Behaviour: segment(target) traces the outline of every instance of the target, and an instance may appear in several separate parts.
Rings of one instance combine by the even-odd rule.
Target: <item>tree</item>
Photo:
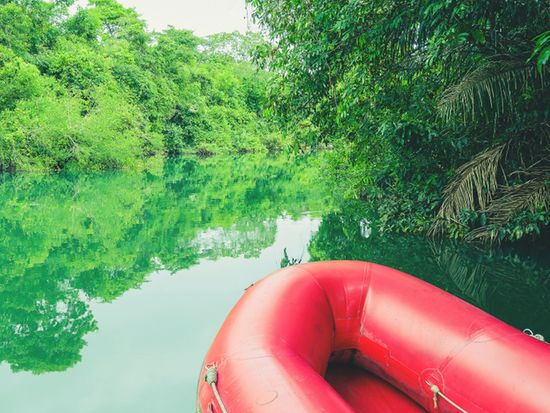
[[[149,40],[149,36],[145,30],[146,26],[145,22],[139,18],[139,16],[135,10],[123,7],[121,4],[114,0],[90,0],[89,3],[92,8],[89,13],[95,15],[93,19],[98,19],[101,23],[101,29],[100,34],[101,36],[127,40],[132,46],[138,49],[143,49],[147,44]]]
[[[27,63],[22,59],[16,56],[10,49],[0,46],[0,110],[13,109],[19,100],[28,99],[43,93],[44,79],[41,78],[40,73],[37,67],[31,64]]]
[[[0,4],[0,45],[6,46],[18,54],[24,54],[30,47],[32,28],[32,21],[30,17],[26,15],[25,11],[15,3],[9,2],[4,4]]]

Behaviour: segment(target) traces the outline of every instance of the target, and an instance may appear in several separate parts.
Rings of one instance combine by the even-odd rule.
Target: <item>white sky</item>
[[[247,26],[245,0],[118,0],[122,5],[135,9],[147,23],[149,30],[161,31],[170,25],[182,29],[188,29],[194,31],[196,35],[205,36],[215,33],[237,31],[246,32]],[[78,0],[76,4],[85,5],[87,0]],[[253,29],[251,18],[250,20],[251,29]]]

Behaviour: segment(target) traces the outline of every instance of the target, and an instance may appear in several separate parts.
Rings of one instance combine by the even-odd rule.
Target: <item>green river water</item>
[[[401,269],[453,293],[518,328],[529,328],[550,338],[550,261],[548,246],[526,250],[501,249],[489,251],[464,244],[377,234],[375,219],[368,219],[355,206],[339,207],[339,196],[323,185],[312,160],[245,156],[234,159],[176,160],[153,172],[43,175],[29,174],[0,176],[0,413],[193,413],[196,383],[201,361],[223,319],[248,285],[290,260],[360,259],[372,261]]]

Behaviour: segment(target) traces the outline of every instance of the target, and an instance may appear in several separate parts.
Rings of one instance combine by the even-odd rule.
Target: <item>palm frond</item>
[[[545,180],[543,177],[531,180],[522,184],[509,187],[502,188],[502,196],[494,200],[487,209],[487,214],[491,217],[490,222],[497,224],[506,224],[512,216],[519,211],[524,210],[528,210],[533,213],[540,209],[548,209],[550,205],[550,194],[548,186],[545,182]],[[549,175],[545,177],[549,180]]]
[[[454,122],[458,121],[466,124],[471,121],[475,121],[481,117],[493,118],[512,112],[516,106],[518,96],[529,87],[547,87],[547,82],[543,71],[539,72],[534,64],[521,61],[512,62],[508,61],[494,61],[485,64],[471,71],[463,77],[461,81],[445,90],[438,103],[438,110],[442,118],[447,122]]]
[[[458,222],[460,214],[463,210],[468,210],[485,209],[489,204],[498,187],[498,182],[497,177],[499,168],[498,167],[508,143],[505,143],[482,152],[457,170],[457,175],[443,191],[444,200],[438,213],[437,218],[430,231],[433,235],[442,229],[442,224],[449,221]]]
[[[485,211],[488,217],[488,225],[477,228],[469,233],[466,238],[467,240],[474,241],[478,240],[493,243],[497,241],[499,233],[494,230],[495,225],[502,227],[509,223],[518,212],[525,210],[535,213],[540,210],[548,211],[550,208],[550,189],[547,182],[550,178],[550,170],[541,168],[538,173],[534,172],[530,173],[534,178],[524,183],[512,186],[502,187],[499,191],[500,196],[493,201]]]

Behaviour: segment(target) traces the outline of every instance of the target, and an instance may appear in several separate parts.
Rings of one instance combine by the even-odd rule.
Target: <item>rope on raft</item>
[[[543,335],[539,334],[535,334],[531,329],[527,328],[523,330],[523,334],[524,333],[540,341],[541,341],[545,342],[545,339]]]
[[[215,397],[223,413],[228,413],[226,408],[222,400],[217,387],[218,375],[217,367],[214,365],[206,366],[205,381],[208,384],[212,387]]]
[[[437,409],[438,407],[438,397],[440,397],[445,400],[459,411],[463,413],[468,413],[468,412],[443,394],[437,385],[431,385],[430,390],[434,393],[433,400],[434,404],[434,408]],[[431,383],[425,382],[429,385]]]

